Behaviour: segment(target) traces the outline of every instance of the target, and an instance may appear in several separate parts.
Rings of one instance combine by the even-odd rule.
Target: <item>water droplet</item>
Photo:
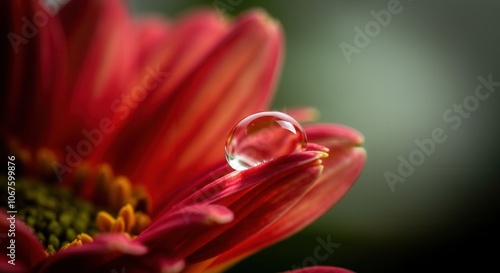
[[[306,135],[303,129],[298,122],[288,115],[280,112],[261,112],[249,116],[240,121],[232,130],[228,137],[225,148],[226,158],[230,166],[236,170],[244,170],[285,155],[295,152],[304,150],[307,143]]]

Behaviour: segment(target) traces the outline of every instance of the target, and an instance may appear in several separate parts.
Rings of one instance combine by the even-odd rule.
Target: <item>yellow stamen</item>
[[[113,226],[116,220],[108,213],[104,211],[99,211],[96,218],[96,225],[100,233],[101,232],[109,232]]]
[[[132,233],[135,234],[139,234],[151,224],[151,220],[149,216],[146,214],[141,212],[137,212],[135,213],[136,223],[134,227],[133,226]]]
[[[84,244],[88,243],[93,242],[93,238],[89,235],[85,233],[80,233],[82,234],[77,235],[76,239],[81,241]]]
[[[120,210],[118,214],[123,220],[125,225],[125,230],[126,232],[130,232],[131,228],[135,225],[135,219],[134,210],[132,206],[133,205],[128,204],[123,207]]]
[[[67,249],[68,247],[69,249],[70,244],[68,243],[64,245],[60,248],[59,252],[60,251],[63,251]]]
[[[90,166],[87,162],[83,162],[83,163],[77,166],[75,170],[75,174],[72,182],[71,185],[72,190],[76,193],[81,193],[82,190],[87,183],[86,183],[90,173],[91,168]]]
[[[126,205],[131,198],[132,194],[131,186],[129,181],[125,176],[120,176],[115,178],[111,185],[111,190],[109,195],[111,208],[116,212],[123,206]]]
[[[116,220],[111,229],[111,232],[118,232],[122,233],[125,232],[125,223],[122,217],[119,216]]]
[[[94,201],[99,204],[106,205],[106,201],[109,195],[110,185],[111,185],[114,178],[114,175],[111,167],[107,164],[102,164],[98,167],[97,174],[97,178],[95,188],[94,197]]]
[[[76,239],[75,239],[70,243],[68,243],[64,245],[60,248],[60,251],[63,251],[71,247],[80,246],[81,246],[84,244],[92,242],[93,240],[91,236],[85,233],[80,233],[82,234],[77,235]]]
[[[148,213],[151,207],[151,200],[145,188],[141,186],[133,186],[129,180],[129,179],[123,176],[119,176],[115,177],[111,168],[106,164],[101,164],[97,172],[96,185],[94,191],[94,201],[103,207],[108,208],[110,212],[117,213],[125,205],[129,204],[136,210]]]
[[[127,204],[121,208],[116,219],[112,216],[106,212],[101,211],[97,214],[96,225],[101,233],[110,232],[124,232],[130,235],[136,235],[141,233],[144,229],[150,225],[151,221],[150,217],[146,214],[140,211],[134,211],[132,204]]]

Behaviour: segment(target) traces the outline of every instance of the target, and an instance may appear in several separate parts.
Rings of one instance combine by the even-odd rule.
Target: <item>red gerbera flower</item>
[[[37,0],[21,1],[12,0],[2,2],[1,30],[8,38],[1,51],[4,57],[2,100],[2,154],[7,155],[9,168],[3,176],[10,188],[2,198],[1,231],[9,235],[1,241],[0,272],[111,272],[126,268],[126,272],[219,272],[247,256],[299,231],[324,213],[346,193],[361,171],[365,158],[361,135],[350,128],[332,124],[310,125],[304,128],[309,142],[307,148],[291,152],[242,171],[233,171],[224,160],[223,146],[229,131],[239,120],[253,113],[265,110],[270,101],[279,69],[282,49],[282,32],[280,26],[261,11],[251,11],[234,22],[221,21],[213,11],[197,11],[171,23],[157,18],[132,19],[120,0],[73,0],[61,7],[43,5]],[[300,121],[310,119],[312,112],[306,109],[288,113]],[[350,272],[343,269],[314,267],[296,272]]]

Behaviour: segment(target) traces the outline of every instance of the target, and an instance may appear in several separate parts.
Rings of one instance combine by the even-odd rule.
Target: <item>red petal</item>
[[[325,154],[316,152],[305,152],[301,153],[296,153],[252,168],[241,172],[237,171],[228,172],[227,162],[222,167],[214,172],[207,174],[188,187],[193,186],[171,195],[165,195],[161,203],[163,205],[161,208],[163,212],[188,206],[199,203],[213,203],[225,198],[226,204],[238,199],[249,191],[254,187],[263,183],[269,183],[288,176],[292,173],[314,163]],[[172,208],[173,204],[176,207]]]
[[[305,152],[290,155],[242,172],[234,172],[223,177],[208,185],[180,203],[178,207],[174,207],[171,211],[179,213],[195,204],[220,204],[226,206],[234,212],[234,220],[222,226],[216,226],[200,229],[193,227],[167,234],[154,230],[147,236],[156,240],[148,239],[148,246],[154,249],[158,248],[175,249],[178,254],[184,257],[191,254],[188,262],[200,261],[215,256],[232,247],[246,237],[264,228],[276,220],[283,214],[311,187],[321,171],[320,160],[321,154],[310,152]],[[155,221],[168,223],[166,217],[173,212],[166,212]],[[256,219],[256,221],[247,221],[247,219]],[[142,238],[142,233],[138,238]]]
[[[138,169],[137,162],[155,160],[153,155],[159,151],[150,146],[152,139],[161,137],[159,130],[167,125],[165,118],[169,108],[168,101],[178,86],[187,80],[195,67],[200,63],[227,32],[227,28],[213,12],[202,11],[187,16],[173,26],[168,42],[157,52],[152,55],[147,66],[142,67],[136,81],[127,92],[129,92],[114,109],[115,113],[114,124],[121,124],[123,128],[117,129],[112,133],[118,133],[115,138],[110,134],[100,146],[101,152],[106,152],[105,159],[118,168],[116,172],[129,174],[131,169]],[[148,88],[147,94],[143,100],[135,99],[139,90]],[[141,183],[147,183],[148,179],[143,173],[140,177]],[[122,156],[124,146],[128,146],[127,156]],[[151,50],[146,48],[141,51]],[[136,142],[139,138],[142,142]],[[152,174],[157,174],[157,170]],[[131,177],[133,182],[135,177]]]
[[[229,31],[228,26],[217,17],[212,11],[206,10],[200,10],[186,15],[178,22],[173,26],[173,30],[171,36],[161,50],[152,56],[149,66],[162,72],[168,73],[168,79],[160,82],[158,87],[151,93],[147,100],[140,106],[142,111],[151,115],[155,109],[164,107],[164,104],[176,90],[181,85],[190,77],[193,70],[211,53],[213,49]],[[144,71],[143,76],[149,72]]]
[[[137,46],[139,51],[138,56],[138,60],[137,66],[141,69],[147,66],[147,62],[155,55],[163,48],[168,46],[168,42],[174,42],[169,40],[173,33],[173,27],[171,23],[166,21],[162,18],[150,17],[144,17],[146,18],[141,18],[135,23],[135,27],[137,32],[137,42],[141,44]]]
[[[172,113],[183,112],[180,116],[176,115],[168,122],[176,125],[174,130],[169,130],[160,143],[158,147],[165,147],[165,152],[160,161],[168,160],[170,163],[163,174],[172,177],[186,177],[186,173],[196,173],[217,161],[221,155],[221,150],[228,134],[227,130],[243,117],[264,109],[267,105],[270,99],[280,61],[281,39],[280,29],[275,23],[270,23],[266,15],[255,12],[245,16],[232,32],[210,56],[194,75],[191,82],[187,84],[185,90],[179,90]]]
[[[38,146],[46,139],[49,126],[51,125],[52,111],[55,107],[53,99],[55,94],[60,94],[63,81],[60,77],[64,77],[63,67],[64,51],[61,29],[57,18],[36,0],[28,1],[2,1],[2,11],[3,27],[7,28],[7,40],[5,52],[9,57],[3,62],[8,65],[7,71],[3,71],[7,77],[3,83],[8,82],[8,86],[2,88],[2,100],[4,104],[2,118],[2,131],[6,131],[11,134],[15,134],[25,145]]]
[[[325,169],[319,180],[314,186],[290,211],[268,228],[242,242],[232,250],[222,255],[216,260],[212,266],[217,266],[240,259],[256,251],[281,240],[297,232],[315,220],[329,209],[343,196],[356,180],[364,165],[366,155],[364,149],[355,147],[361,144],[362,136],[355,131],[346,127],[335,125],[317,125],[306,128],[306,132],[310,141],[318,142],[327,146],[330,150],[330,156],[323,160]]]
[[[150,184],[154,201],[166,192],[172,192],[183,180],[187,180],[201,170],[217,161],[220,156],[229,129],[241,118],[265,107],[269,100],[280,60],[281,44],[281,29],[260,12],[254,12],[239,20],[231,32],[181,85],[177,87],[173,96],[166,104],[162,105],[162,112],[155,115],[155,119],[139,132],[143,141],[137,144],[131,155],[129,150],[125,158],[133,158],[134,170],[139,171],[133,176],[143,180],[145,174],[156,175],[156,184]],[[165,183],[166,176],[177,183]],[[130,164],[123,164],[124,168]],[[157,172],[163,170],[162,174]]]
[[[165,195],[160,199],[158,201],[153,209],[153,217],[155,217],[163,211],[169,211],[173,206],[178,204],[189,196],[201,190],[202,193],[206,195],[207,194],[206,189],[202,189],[209,184],[225,176],[234,171],[227,163],[225,160],[224,160],[205,170],[200,177],[197,178],[190,181],[186,181],[183,188],[180,189],[176,192],[171,192]],[[217,193],[220,189],[215,188]]]
[[[78,117],[86,120],[91,128],[98,128],[100,121],[105,118],[111,118],[113,113],[111,107],[114,100],[119,98],[130,84],[131,76],[135,75],[138,51],[135,43],[130,41],[130,36],[135,32],[128,13],[121,0],[72,0],[59,11],[67,37],[69,57],[69,87],[72,91],[72,97],[70,103],[61,106]],[[77,124],[76,129],[81,130],[82,124]]]
[[[205,245],[189,256],[187,260],[191,262],[199,262],[221,254],[230,249],[252,235],[264,229],[275,222],[292,208],[312,186],[323,169],[322,166],[316,166],[298,171],[289,176],[269,184],[266,183],[258,186],[228,206],[235,214],[235,220],[226,226],[223,233],[216,232],[217,237],[212,239]]]
[[[152,186],[165,192],[171,192],[183,186],[181,180],[168,184],[164,184],[164,177],[180,177],[184,180],[188,180],[200,171],[216,162],[221,156],[222,150],[228,131],[241,118],[256,111],[262,110],[269,100],[280,58],[281,40],[280,29],[274,24],[270,24],[263,14],[252,13],[237,23],[231,33],[226,37],[201,66],[197,69],[188,82],[177,91],[178,96],[171,100],[174,104],[170,113],[184,113],[180,115],[170,115],[162,122],[169,125],[160,127],[162,131],[157,140],[150,143],[151,147],[156,151],[155,162],[163,167],[148,163],[145,167],[144,171],[151,173],[159,169],[164,171],[155,176],[156,184]]]

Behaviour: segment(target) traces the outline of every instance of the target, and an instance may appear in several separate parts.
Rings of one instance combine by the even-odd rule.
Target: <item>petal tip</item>
[[[321,159],[329,157],[328,150],[326,147],[327,151],[319,151],[318,154],[318,159]]]
[[[257,24],[261,25],[265,28],[267,28],[273,30],[277,30],[281,29],[281,23],[275,18],[271,16],[263,9],[259,8],[255,8],[255,9],[248,11],[242,19],[244,21],[248,21]]]
[[[357,131],[356,132],[358,136],[357,141],[355,143],[356,147],[359,147],[363,145],[365,140],[365,139],[364,135]]]
[[[354,152],[356,152],[356,153],[364,158],[368,157],[367,156],[367,153],[365,148],[360,146],[358,146],[353,148]]]

